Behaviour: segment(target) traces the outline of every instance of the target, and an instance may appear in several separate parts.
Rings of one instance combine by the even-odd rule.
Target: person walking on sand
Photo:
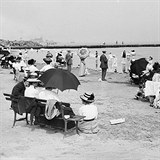
[[[105,76],[106,78],[106,74],[108,67],[108,60],[106,56],[106,51],[102,51],[102,55],[100,57],[100,63],[101,61],[100,67],[102,70],[102,81],[106,81]]]
[[[85,60],[89,55],[89,50],[86,48],[82,48],[78,51],[78,55],[80,58],[80,66],[79,73],[79,77],[82,77],[86,75],[86,64]]]
[[[98,68],[98,52],[97,50],[95,54],[96,64],[96,71]]]
[[[122,53],[122,62],[121,60],[122,68],[122,73],[126,73],[126,60],[127,54],[126,56],[126,52],[125,49]]]
[[[111,73],[112,72],[112,68],[113,60],[113,56],[111,52],[110,52],[108,56],[108,69]]]
[[[66,53],[65,59],[67,66],[67,70],[71,72],[71,68],[73,63],[72,57],[73,59],[73,53],[71,53],[71,50],[67,50],[67,55]]]
[[[114,72],[117,73],[117,58],[114,54],[113,56],[113,60],[112,67]]]

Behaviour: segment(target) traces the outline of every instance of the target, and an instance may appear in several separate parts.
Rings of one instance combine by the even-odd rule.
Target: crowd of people
[[[36,78],[44,72],[52,68],[59,68],[66,69],[70,72],[72,71],[73,59],[73,54],[71,50],[67,50],[65,57],[63,57],[62,53],[58,53],[55,60],[53,59],[53,55],[48,51],[43,61],[46,63],[40,70],[36,66],[36,60],[28,58],[26,51],[24,55],[20,52],[18,56],[9,61],[10,67],[13,68],[14,78],[18,83],[13,87],[12,94],[14,96],[22,96],[48,100],[47,101],[47,107],[51,105],[56,106],[52,104],[56,101],[61,103],[61,99],[58,95],[57,90],[51,87],[45,87],[41,81]],[[136,95],[136,99],[142,98],[146,98],[150,101],[151,105],[156,108],[160,108],[160,64],[157,62],[153,64],[153,58],[149,57],[146,67],[142,74],[145,79],[142,84],[139,84],[139,89]],[[98,112],[97,108],[93,103],[95,99],[95,95],[92,93],[84,93],[84,95],[81,95],[80,98],[82,101],[82,105],[79,109],[79,115],[85,116],[84,120],[81,123],[79,127],[80,130],[85,133],[97,133],[99,129],[98,130],[98,125],[96,120],[98,116]],[[106,74],[109,69],[116,73],[117,73],[117,57],[110,52],[108,54],[104,49],[99,57],[97,50],[95,56],[95,64],[96,70],[100,65],[101,71],[101,81],[107,81]],[[130,68],[131,64],[135,62],[135,52],[133,49],[130,53],[123,50],[121,58],[121,65],[122,73],[126,73],[130,72]],[[78,50],[78,55],[80,60],[79,69],[79,76],[83,77],[87,75],[86,60],[90,55],[90,51],[86,48],[82,48]],[[35,124],[38,124],[38,116],[41,112],[41,107],[37,107],[39,108],[35,112]],[[12,102],[11,108],[19,114],[19,109],[16,102]],[[58,109],[57,112],[53,114],[55,115],[50,117],[51,113],[45,113],[47,121],[49,118],[54,118],[56,115],[59,116]],[[39,104],[38,105],[42,106],[45,104]],[[51,111],[51,108],[46,111]]]

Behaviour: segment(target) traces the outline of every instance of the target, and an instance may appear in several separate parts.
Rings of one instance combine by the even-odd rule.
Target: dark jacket
[[[71,56],[68,52],[65,57],[65,58],[67,65],[72,65],[72,54]]]
[[[17,97],[24,96],[25,88],[24,82],[23,81],[18,83],[13,87],[12,91],[11,95],[12,93],[12,95]],[[12,99],[11,106],[15,112],[16,111],[18,113],[19,113],[18,110],[18,103],[15,101],[14,96]]]
[[[108,69],[108,59],[107,58],[103,53],[100,57],[100,63],[101,61],[100,68],[102,68]]]

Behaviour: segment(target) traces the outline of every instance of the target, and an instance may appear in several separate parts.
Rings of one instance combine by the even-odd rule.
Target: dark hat
[[[21,57],[17,57],[16,60],[17,61],[21,61],[22,58]]]
[[[28,64],[31,65],[32,65],[37,61],[33,59],[29,59],[31,60],[28,60]]]
[[[102,51],[102,53],[106,53],[106,51]]]
[[[85,93],[79,97],[84,101],[88,103],[90,103],[94,102],[94,97],[95,97],[93,93],[92,94],[86,93]]]
[[[58,56],[62,56],[62,54],[60,53],[58,53]]]
[[[46,58],[52,58],[53,57],[52,53],[48,52],[46,56]]]
[[[43,57],[43,61],[47,63],[48,62],[52,62],[52,59],[48,57],[44,58]]]

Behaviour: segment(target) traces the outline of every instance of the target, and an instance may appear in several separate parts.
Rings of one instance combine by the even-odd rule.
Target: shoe
[[[104,81],[108,81],[105,79],[101,80]]]

